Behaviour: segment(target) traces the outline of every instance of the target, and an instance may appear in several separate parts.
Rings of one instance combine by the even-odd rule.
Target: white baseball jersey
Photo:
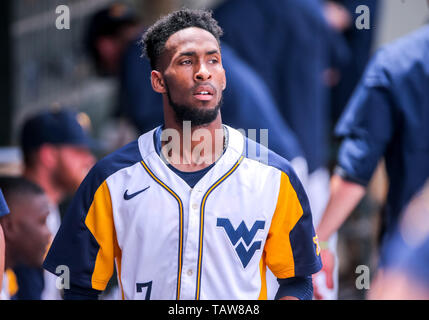
[[[122,299],[266,299],[266,285],[265,274],[267,265],[277,278],[311,275],[321,269],[318,247],[307,197],[298,179],[287,161],[269,151],[267,163],[255,160],[248,151],[259,145],[243,136],[239,131],[226,126],[229,138],[227,148],[216,163],[192,188],[173,171],[160,157],[155,148],[155,132],[159,127],[141,136],[135,141],[99,161],[90,172],[78,190],[55,238],[44,264],[45,268],[54,273],[58,265],[65,265],[70,269],[71,283],[82,288],[104,290],[113,273],[115,261]]]

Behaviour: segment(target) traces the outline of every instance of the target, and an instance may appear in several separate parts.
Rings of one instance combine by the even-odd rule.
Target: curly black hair
[[[223,32],[217,21],[212,16],[212,11],[206,10],[194,10],[185,8],[171,13],[161,18],[150,27],[143,35],[141,43],[143,46],[143,54],[149,59],[152,69],[155,70],[158,68],[158,60],[165,47],[165,44],[171,35],[183,29],[191,27],[197,27],[206,30],[212,34],[220,45],[220,37],[222,36]]]

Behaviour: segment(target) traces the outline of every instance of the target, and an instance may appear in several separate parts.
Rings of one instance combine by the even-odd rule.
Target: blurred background
[[[71,108],[79,113],[79,122],[103,147],[97,151],[98,158],[138,137],[138,131],[132,126],[112,117],[117,104],[119,82],[117,77],[102,77],[98,75],[85,47],[85,39],[88,20],[92,14],[114,2],[110,0],[13,0],[0,1],[0,29],[2,44],[0,55],[1,70],[0,89],[0,174],[18,175],[22,169],[22,157],[19,147],[19,129],[26,117],[36,111],[48,108]],[[339,236],[338,246],[340,262],[340,276],[339,299],[364,299],[365,290],[357,290],[355,286],[355,267],[363,261],[372,268],[376,262],[372,256],[379,215],[375,214],[383,204],[387,183],[381,166],[374,177],[369,188],[370,192],[341,230]],[[379,0],[379,8],[375,21],[370,21],[374,37],[370,50],[371,54],[379,47],[418,28],[428,21],[428,9],[426,0]],[[227,0],[128,0],[123,2],[134,7],[144,26],[148,26],[163,14],[184,6],[191,8],[213,8]],[[55,23],[59,14],[54,11],[60,5],[67,5],[70,10],[70,28],[58,30]]]

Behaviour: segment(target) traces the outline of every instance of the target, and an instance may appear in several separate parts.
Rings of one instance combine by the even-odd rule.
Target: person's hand
[[[328,249],[322,249],[320,255],[321,253],[321,257],[322,263],[323,265],[321,270],[313,276],[313,284],[314,298],[317,300],[323,300],[323,296],[319,290],[317,284],[315,280],[315,277],[321,273],[325,273],[326,285],[327,289],[332,289],[334,285],[333,282],[333,273],[335,265],[335,258],[332,252]]]

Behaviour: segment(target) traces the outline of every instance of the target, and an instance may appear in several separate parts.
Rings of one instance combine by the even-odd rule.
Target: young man
[[[145,49],[152,66],[151,78],[153,89],[163,96],[164,124],[142,135],[135,141],[98,162],[81,185],[45,260],[44,267],[54,273],[57,265],[66,265],[70,270],[71,290],[65,290],[65,298],[96,298],[98,293],[105,288],[112,274],[115,259],[123,299],[263,299],[267,296],[265,274],[267,265],[280,280],[281,285],[276,297],[290,299],[312,299],[311,275],[321,268],[308,200],[299,180],[287,161],[246,138],[236,130],[222,124],[219,110],[226,79],[222,63],[219,41],[222,31],[209,12],[184,9],[173,13],[157,21],[144,36]],[[267,155],[266,163],[255,161],[250,151],[256,148]]]
[[[142,78],[141,74],[150,74],[152,69],[148,60],[142,58],[142,50],[140,40],[143,29],[135,34],[139,30],[136,13],[131,8],[114,2],[106,8],[102,9],[91,17],[87,34],[87,48],[100,75],[117,75],[119,79],[119,98],[117,110],[113,113],[117,116],[126,118],[137,130],[141,134],[151,130],[158,124],[163,122],[162,96],[153,90],[150,77]],[[301,181],[306,180],[307,172],[307,164],[297,138],[282,117],[272,96],[264,80],[237,55],[226,43],[222,43],[222,65],[227,70],[228,86],[223,93],[222,108],[222,122],[235,128],[262,130],[266,128],[269,132],[269,145],[271,150],[290,161]],[[112,74],[113,69],[118,71]],[[126,42],[128,46],[124,49]]]
[[[51,236],[46,222],[49,212],[48,198],[40,187],[29,181],[23,178],[13,177],[0,177],[0,184],[10,209],[10,214],[0,217],[0,224],[4,230],[5,244],[5,269],[12,269],[19,264],[23,264],[36,268],[41,267]],[[8,299],[7,290],[3,288],[2,292]]]

